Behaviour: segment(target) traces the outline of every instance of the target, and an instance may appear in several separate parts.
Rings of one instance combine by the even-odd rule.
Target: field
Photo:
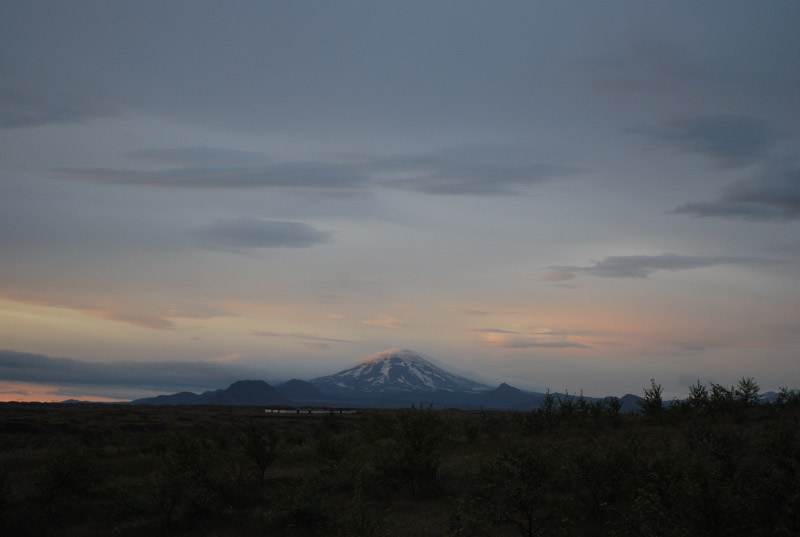
[[[649,414],[621,415],[612,408],[576,401],[531,412],[435,410],[426,406],[397,410],[365,410],[350,414],[269,414],[256,407],[157,406],[4,403],[0,405],[0,534],[12,536],[136,536],[155,535],[266,536],[625,535],[645,536],[800,535],[800,406],[796,400],[756,405],[731,400],[727,406],[695,407],[685,404]]]

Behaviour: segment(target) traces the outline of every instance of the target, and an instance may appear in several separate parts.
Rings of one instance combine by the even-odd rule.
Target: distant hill
[[[478,394],[473,397],[473,402],[476,406],[487,408],[508,409],[517,408],[519,405],[531,400],[531,393],[520,390],[505,383],[503,383],[493,390]]]
[[[161,395],[154,397],[135,400],[130,403],[136,404],[179,405],[209,404],[214,405],[273,405],[277,404],[286,405],[293,403],[288,398],[263,380],[241,380],[233,383],[226,389],[205,392],[201,394],[197,394],[190,392],[182,392],[170,395]]]
[[[636,412],[640,412],[641,408],[639,404],[643,399],[643,398],[633,394],[627,394],[620,398],[622,403],[621,412],[623,413]]]
[[[326,395],[311,383],[307,381],[296,379],[292,379],[282,384],[276,386],[277,391],[290,400],[299,401],[323,401],[327,399]]]

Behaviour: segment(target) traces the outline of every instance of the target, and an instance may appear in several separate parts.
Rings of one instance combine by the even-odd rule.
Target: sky
[[[275,382],[333,374],[384,348],[404,347],[432,356],[450,370],[493,385],[504,381],[526,390],[582,390],[589,396],[637,394],[654,377],[668,396],[682,396],[696,380],[729,384],[753,375],[763,390],[800,386],[800,4],[794,1],[526,1],[156,2],[8,0],[0,3],[0,400],[122,400],[162,393],[216,389],[246,377]]]

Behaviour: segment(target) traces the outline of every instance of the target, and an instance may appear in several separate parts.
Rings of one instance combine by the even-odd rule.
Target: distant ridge
[[[525,392],[517,388],[511,386],[505,383],[501,383],[498,387],[493,390],[478,394],[475,398],[475,402],[482,407],[491,408],[510,409],[515,408],[531,399],[533,394],[529,392]]]
[[[476,381],[446,371],[421,354],[407,349],[393,348],[370,355],[352,367],[331,375],[310,380],[292,379],[275,387],[262,380],[243,380],[232,383],[228,388],[208,391],[200,394],[185,391],[169,395],[162,395],[134,400],[128,404],[168,405],[218,405],[356,407],[389,408],[432,403],[436,406],[469,409],[488,409],[529,411],[540,407],[545,399],[546,393],[525,391],[504,383],[493,389]],[[640,413],[642,397],[632,394],[627,394],[620,398],[622,413]],[[576,394],[552,392],[557,404],[567,398],[576,398]],[[762,402],[774,401],[778,396],[773,391],[761,394]],[[585,396],[587,403],[611,399]],[[69,400],[65,403],[75,403],[79,401]]]
[[[190,392],[182,392],[170,395],[160,395],[155,397],[139,399],[132,401],[133,404],[180,405],[210,404],[215,405],[259,405],[290,404],[291,402],[288,398],[263,380],[241,380],[233,383],[226,389],[205,392],[201,394],[197,394]]]

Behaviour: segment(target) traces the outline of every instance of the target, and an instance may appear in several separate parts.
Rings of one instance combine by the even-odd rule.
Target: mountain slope
[[[325,393],[334,394],[403,394],[444,392],[469,394],[487,391],[489,387],[461,376],[450,373],[435,365],[431,361],[412,351],[403,349],[390,349],[371,355],[354,367],[329,376],[321,377],[311,380],[312,384]]]

